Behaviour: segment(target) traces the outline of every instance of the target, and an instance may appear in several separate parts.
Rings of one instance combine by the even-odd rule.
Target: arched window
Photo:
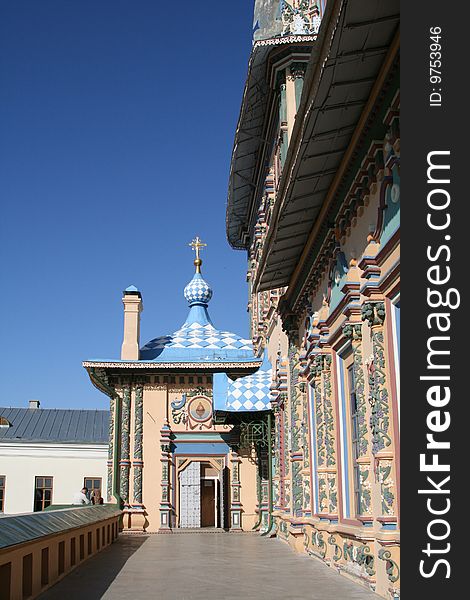
[[[4,417],[0,417],[0,427],[10,427],[11,425],[11,423]]]

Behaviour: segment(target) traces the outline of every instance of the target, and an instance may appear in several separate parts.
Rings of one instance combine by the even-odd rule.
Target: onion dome
[[[194,263],[196,270],[192,280],[187,285],[184,289],[184,295],[190,306],[199,305],[207,305],[211,298],[213,293],[211,288],[203,278],[201,274],[201,269],[202,261],[199,254],[201,248],[207,245],[202,242],[198,236],[189,245],[195,250],[196,256]]]
[[[198,304],[207,304],[211,299],[213,292],[211,288],[203,278],[200,272],[196,272],[191,280],[184,289],[184,295],[189,305],[192,306]]]

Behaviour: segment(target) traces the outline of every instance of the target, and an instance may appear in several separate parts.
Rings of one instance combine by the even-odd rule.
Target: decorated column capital
[[[362,339],[362,323],[346,323],[343,327],[343,335],[347,338],[354,342],[360,342]]]
[[[376,326],[382,326],[384,323],[386,314],[385,307],[385,303],[382,301],[376,301],[374,302],[365,302],[362,306],[361,312],[361,316],[363,321],[368,321],[371,327]]]

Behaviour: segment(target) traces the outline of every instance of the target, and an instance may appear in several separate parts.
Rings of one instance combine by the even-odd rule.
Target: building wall
[[[9,514],[16,514],[34,511],[35,476],[42,476],[53,477],[53,483],[52,504],[71,504],[75,493],[83,487],[85,477],[101,477],[103,484],[103,494],[106,486],[106,472],[107,446],[103,445],[56,444],[8,443],[0,443],[0,474],[6,476],[4,513]]]
[[[113,384],[118,397],[112,401],[111,430],[114,434],[116,401],[119,409],[117,475],[114,473],[113,460],[107,463],[112,476],[108,481],[108,501],[114,502],[111,483],[114,478],[125,507],[124,527],[130,529],[154,532],[171,527],[179,527],[179,474],[189,461],[208,462],[220,473],[219,479],[225,487],[224,504],[227,510],[227,527],[231,521],[231,508],[239,514],[238,528],[250,531],[259,519],[256,456],[249,451],[233,452],[231,434],[232,426],[215,424],[212,417],[212,408],[206,420],[197,421],[191,408],[192,399],[201,396],[212,403],[212,374],[191,374],[185,375],[168,373],[164,375],[152,375],[117,377]],[[137,450],[139,444],[143,447],[139,458]],[[238,464],[237,473],[233,473],[234,463]],[[139,397],[143,400],[139,409]]]
[[[260,353],[265,347],[276,373],[275,428],[273,490],[277,534],[295,549],[317,558],[387,598],[399,597],[399,382],[398,378],[399,334],[399,229],[400,195],[399,161],[400,147],[398,118],[399,98],[397,94],[386,112],[383,124],[386,134],[383,139],[371,141],[351,178],[330,228],[310,268],[310,272],[288,313],[283,308],[283,295],[289,288],[251,293],[250,303],[253,340]],[[260,257],[269,227],[269,212],[277,201],[268,170],[266,188],[270,192],[262,196],[255,233],[250,250],[248,281],[255,281]],[[357,407],[355,420],[352,414],[353,401]]]

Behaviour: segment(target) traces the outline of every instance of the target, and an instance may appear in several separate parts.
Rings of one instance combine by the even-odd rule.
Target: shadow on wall
[[[43,600],[84,600],[98,600],[102,598],[127,561],[147,540],[149,536],[139,535],[121,535],[116,542],[89,559],[75,569],[55,585],[36,598]]]

